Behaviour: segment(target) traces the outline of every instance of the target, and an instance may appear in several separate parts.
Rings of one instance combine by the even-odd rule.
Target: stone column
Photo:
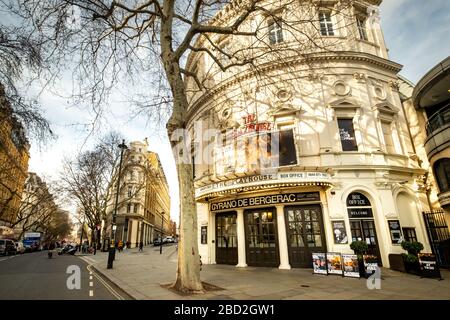
[[[277,218],[278,234],[279,251],[280,257],[280,264],[279,269],[291,269],[291,267],[289,263],[289,257],[287,241],[287,237],[285,221],[284,213],[282,204],[275,207],[277,208],[276,209]]]
[[[246,261],[245,240],[245,233],[244,214],[244,210],[242,209],[238,209],[237,212],[237,231],[238,253],[238,263],[235,267],[247,267]]]

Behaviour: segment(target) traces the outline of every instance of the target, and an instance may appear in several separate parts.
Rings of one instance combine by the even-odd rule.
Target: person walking
[[[139,251],[142,252],[143,250],[143,241],[141,240],[139,244]]]
[[[118,247],[119,252],[122,252],[123,247],[123,243],[122,240],[119,240]]]

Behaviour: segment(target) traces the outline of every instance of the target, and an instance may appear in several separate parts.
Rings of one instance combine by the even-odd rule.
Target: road
[[[0,256],[0,300],[14,299],[67,300],[116,300],[128,299],[125,293],[99,275],[91,268],[87,262],[76,256],[61,255],[63,256],[53,255],[52,259],[48,258],[47,251],[11,256]],[[79,278],[80,289],[76,287],[77,281],[76,276],[77,272],[73,270],[79,270]],[[73,271],[67,274],[68,268]],[[72,288],[68,289],[68,283]]]

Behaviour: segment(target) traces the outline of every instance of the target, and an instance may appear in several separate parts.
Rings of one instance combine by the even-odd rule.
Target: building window
[[[133,211],[135,214],[138,213],[139,205],[140,204],[134,204],[134,210]]]
[[[129,202],[127,205],[127,213],[130,213],[131,211],[131,205]]]
[[[269,21],[268,25],[269,33],[269,38],[270,44],[277,44],[283,42],[283,30],[282,23],[281,19],[277,18]]]
[[[417,237],[416,233],[415,228],[409,228],[404,227],[406,228],[402,228],[403,232],[404,240],[408,242],[417,242]]]
[[[381,125],[387,154],[388,153],[391,154],[395,153],[395,148],[392,135],[392,123],[390,122],[385,121],[381,121]]]
[[[353,119],[338,119],[338,123],[340,138],[343,152],[344,151],[358,151],[358,148],[355,136],[354,128],[353,123]]]
[[[366,27],[366,19],[361,17],[358,17],[357,20],[357,25],[359,33],[359,36],[361,40],[369,41],[368,40],[368,39]]]
[[[334,36],[333,23],[332,25],[331,17],[331,13],[329,12],[320,12],[319,14],[320,28],[321,34],[324,36]]]
[[[132,188],[130,185],[128,188],[128,197],[131,197],[132,195]]]
[[[289,130],[284,130],[279,132],[279,166],[296,165],[297,161],[295,144],[293,128]]]
[[[449,158],[445,158],[439,160],[435,162],[433,166],[435,177],[437,181],[440,193],[450,191],[450,160]]]

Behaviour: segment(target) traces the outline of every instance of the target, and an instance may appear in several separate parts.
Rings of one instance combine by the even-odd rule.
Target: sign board
[[[351,254],[342,254],[343,266],[343,272],[344,276],[349,277],[353,277],[358,278],[360,277],[358,261],[357,255]]]
[[[213,203],[210,204],[210,211],[226,210],[256,206],[271,205],[279,204],[284,203],[292,203],[310,201],[319,201],[320,197],[319,192],[311,192],[307,193],[291,193],[283,194],[267,195],[254,197],[235,199]]]
[[[207,226],[201,226],[201,244],[207,244]]]
[[[334,274],[341,275],[343,274],[342,265],[342,258],[340,253],[335,253],[331,252],[326,254],[327,260],[327,266],[328,274]]]
[[[418,256],[419,260],[419,264],[421,269],[422,275],[422,277],[443,279],[442,278],[440,272],[439,267],[436,260],[436,256],[433,254],[419,254]]]
[[[278,172],[278,173],[258,175],[248,176],[219,182],[206,185],[195,189],[195,196],[198,197],[214,192],[220,192],[240,188],[265,185],[277,183],[286,183],[293,182],[291,183],[312,182],[331,182],[331,177],[328,173],[318,172]]]
[[[390,231],[391,239],[393,244],[399,244],[401,243],[403,239],[401,230],[400,225],[400,221],[398,220],[389,220],[388,222]]]
[[[378,266],[378,257],[373,255],[363,255],[364,264],[366,277],[367,277],[371,275],[376,272],[376,271],[379,267]]]
[[[370,202],[367,197],[360,193],[354,192],[355,193],[351,193],[347,198],[347,207],[356,207],[371,206]]]
[[[312,253],[313,265],[313,273],[316,274],[323,274],[327,275],[327,265],[326,254],[324,253]]]
[[[27,232],[24,234],[24,238],[39,238],[41,237],[41,233],[37,232]]]
[[[353,209],[347,209],[348,211],[349,218],[368,218],[373,217],[372,209],[370,208],[357,208]]]

